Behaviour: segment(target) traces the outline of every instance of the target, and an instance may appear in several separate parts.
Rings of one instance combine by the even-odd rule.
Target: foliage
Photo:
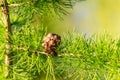
[[[19,28],[25,25],[30,24],[35,26],[43,24],[45,28],[47,26],[47,27],[51,27],[50,24],[53,23],[55,24],[57,20],[58,22],[61,19],[63,19],[63,15],[68,15],[69,13],[69,9],[72,9],[72,7],[75,1],[71,0],[7,0],[9,4],[21,4],[21,6],[9,7],[10,15],[11,22],[13,31],[15,27],[16,28]],[[47,24],[46,23],[47,21]]]
[[[12,7],[11,6],[10,11],[12,22],[13,25],[17,25],[18,26],[22,24],[23,25],[25,25],[26,22],[32,23],[36,21],[37,20],[38,20],[40,24],[43,19],[44,21],[43,16],[50,16],[54,18],[58,16],[59,14],[59,17],[62,17],[62,14],[68,14],[68,13],[67,9],[70,8],[72,8],[72,3],[71,5],[72,1],[70,0],[23,0],[25,1],[21,0],[13,0],[15,1],[11,0],[7,0],[10,2],[8,3],[15,4],[25,3],[24,5],[16,7]]]
[[[14,45],[11,51],[14,55],[12,59],[13,65],[10,66],[10,70],[11,74],[8,79],[21,80],[19,79],[26,80],[82,80],[80,79],[89,80],[119,80],[120,72],[120,60],[120,53],[119,55],[120,50],[119,45],[120,47],[120,40],[118,39],[112,39],[112,37],[108,34],[107,33],[99,34],[92,35],[91,37],[87,37],[83,34],[79,34],[76,32],[67,33],[62,35],[62,42],[60,46],[58,47],[57,52],[60,55],[62,55],[62,57],[47,56],[30,52],[27,50],[19,50],[14,46],[21,46],[25,48],[29,48],[30,50],[39,51],[43,51],[43,49],[41,45],[42,41],[43,38],[46,33],[44,28],[37,28],[41,26],[34,27],[29,25],[27,25],[23,27],[14,31],[14,35],[12,35],[12,41],[13,45]],[[4,65],[3,64],[4,56],[0,56],[1,65],[0,68],[0,73],[3,74]],[[2,47],[4,46],[0,46],[0,51],[2,51]],[[0,78],[3,80],[3,75],[1,75]]]
[[[46,32],[46,31],[45,27],[41,24],[36,24],[35,27],[32,23],[34,22],[33,19],[34,16],[40,17],[41,13],[51,13],[48,11],[52,11],[56,9],[56,7],[55,6],[52,10],[49,6],[53,7],[53,4],[58,6],[61,0],[52,0],[48,1],[44,0],[34,0],[37,1],[31,0],[33,3],[24,7],[24,6],[14,8],[10,8],[11,17],[12,21],[13,32],[11,36],[11,40],[12,48],[10,51],[13,56],[12,55],[11,61],[13,64],[9,66],[10,71],[10,75],[8,78],[8,80],[14,79],[12,80],[66,80],[115,80],[119,80],[120,72],[120,53],[119,55],[120,49],[120,39],[112,39],[110,35],[106,33],[100,34],[96,34],[88,38],[83,34],[79,34],[75,32],[71,32],[62,35],[62,42],[60,46],[58,48],[56,52],[60,55],[62,55],[61,57],[47,56],[40,54],[35,53],[35,52],[40,51],[44,51],[41,45],[43,37],[45,36]],[[4,26],[0,24],[0,38],[0,80],[5,80],[4,75],[4,55],[3,55],[5,48],[5,40],[4,33],[5,35],[5,30]],[[9,0],[10,3],[18,3],[23,2],[23,0]],[[57,10],[61,9],[59,10],[64,14],[66,14],[66,12],[64,13],[64,9],[62,12],[61,8],[57,7],[58,8]],[[22,50],[17,49],[20,47],[26,48]],[[24,2],[31,1],[29,0],[24,0]],[[29,52],[31,51],[29,50],[36,51],[34,52]]]

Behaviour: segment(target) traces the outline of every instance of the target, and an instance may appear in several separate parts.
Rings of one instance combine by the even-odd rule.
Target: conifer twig
[[[48,53],[38,51],[32,50],[31,50],[28,48],[18,46],[14,46],[14,48],[18,50],[22,50],[27,51],[32,53],[39,54],[48,55]]]
[[[12,47],[18,50],[22,50],[27,51],[31,53],[38,54],[42,54],[48,56],[49,54],[45,52],[38,51],[34,50],[31,50],[28,48],[18,46],[14,46]],[[68,53],[64,54],[66,53],[62,54],[58,54],[57,58],[58,57],[70,56],[75,57],[80,57],[82,55],[78,54],[74,54],[72,53],[66,54]]]
[[[8,4],[8,7],[15,7],[22,6],[27,4],[31,4],[31,2],[27,2],[25,3],[14,4]]]
[[[15,7],[22,6],[27,4],[31,4],[33,2],[28,2],[24,3],[14,4],[8,4],[5,6],[11,7]],[[0,4],[0,7],[3,7],[4,5],[5,4]]]

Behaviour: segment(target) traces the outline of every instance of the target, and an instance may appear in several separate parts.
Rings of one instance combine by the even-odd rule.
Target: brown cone
[[[58,35],[53,33],[49,33],[43,40],[43,41],[42,45],[46,53],[57,56],[57,53],[55,51],[58,46],[59,45],[61,41],[61,37]]]

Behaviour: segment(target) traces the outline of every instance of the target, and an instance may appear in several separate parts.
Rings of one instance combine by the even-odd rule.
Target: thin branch
[[[22,6],[27,4],[31,4],[33,2],[27,2],[25,3],[13,4],[7,4],[8,7],[17,7]],[[0,7],[3,7],[5,5],[1,4],[0,3]]]
[[[70,54],[66,53],[67,54],[63,53],[65,54],[59,54],[58,57],[69,56],[76,57],[80,57],[81,55],[80,54],[68,53]]]
[[[4,24],[6,28],[6,44],[5,57],[5,77],[8,77],[9,75],[9,68],[8,68],[11,63],[10,59],[11,59],[10,53],[11,45],[10,40],[11,40],[10,36],[12,32],[11,33],[11,28],[10,17],[9,10],[7,5],[7,3],[8,5],[7,0],[2,0],[2,4],[3,3],[2,7],[1,7],[4,20]]]
[[[31,50],[28,48],[18,46],[14,46],[12,47],[18,50],[22,50],[27,51],[32,53],[39,54],[48,55],[48,53],[38,51],[32,50]]]
[[[27,2],[25,3],[14,4],[8,4],[8,7],[15,7],[22,6],[27,4],[31,4],[31,2]]]
[[[39,51],[31,50],[28,48],[18,46],[14,46],[12,47],[18,50],[22,50],[27,51],[31,53],[38,54],[42,54],[47,56],[51,54],[49,54],[44,52]],[[68,53],[64,54],[66,53],[62,54],[58,54],[58,57],[69,56],[76,57],[80,57],[82,55],[78,54],[74,54],[72,53],[66,54]]]

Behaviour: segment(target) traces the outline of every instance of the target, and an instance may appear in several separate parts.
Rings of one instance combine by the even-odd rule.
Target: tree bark
[[[9,68],[8,68],[10,64],[10,52],[11,46],[10,42],[11,28],[10,19],[8,6],[6,5],[8,5],[7,0],[2,0],[2,4],[3,4],[1,8],[2,8],[3,18],[4,20],[4,24],[6,28],[6,44],[5,57],[5,77],[8,77],[9,73]]]

